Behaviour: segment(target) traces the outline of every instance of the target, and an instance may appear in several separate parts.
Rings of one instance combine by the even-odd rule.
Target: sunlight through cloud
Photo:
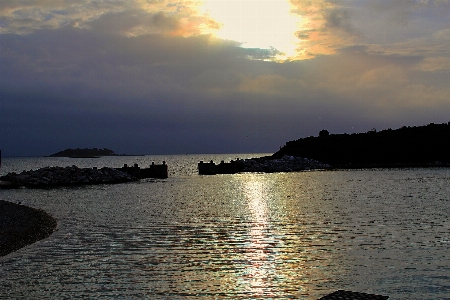
[[[275,49],[283,53],[280,58],[285,58],[295,56],[298,40],[295,35],[300,21],[300,16],[292,13],[292,7],[288,0],[247,0],[243,1],[235,0],[205,0],[202,8],[203,12],[216,21],[221,27],[214,33],[217,37],[236,41],[240,43],[242,47],[248,48]]]

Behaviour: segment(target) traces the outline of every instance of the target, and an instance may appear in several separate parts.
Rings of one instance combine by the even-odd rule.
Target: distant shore
[[[367,164],[369,163],[363,164],[336,164],[331,166],[330,170],[340,170],[371,169],[411,169],[434,168],[450,168],[450,163],[440,163],[435,163],[379,163]]]
[[[0,200],[0,257],[20,249],[26,246],[50,236],[55,231],[57,224],[56,220],[51,216],[42,210],[37,209],[18,204],[12,203],[4,200]]]
[[[44,157],[57,157],[80,158],[97,158],[105,156],[143,156],[145,155],[140,155],[132,154],[134,155],[126,154],[116,154],[113,150],[105,148],[101,149],[97,148],[89,148],[79,149],[81,148],[73,149],[70,148]]]

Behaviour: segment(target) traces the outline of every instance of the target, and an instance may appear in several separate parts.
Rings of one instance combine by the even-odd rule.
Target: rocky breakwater
[[[36,170],[24,171],[18,174],[13,172],[1,177],[0,180],[8,183],[7,187],[20,187],[43,188],[57,186],[89,185],[94,184],[119,183],[134,181],[138,180],[138,179],[124,172],[111,168],[104,167],[100,169],[95,168],[79,168],[75,165],[70,167],[47,167]]]
[[[292,172],[309,170],[322,169],[329,169],[330,165],[321,163],[321,162],[312,159],[290,156],[284,156],[278,159],[269,156],[267,157],[255,158],[243,160],[237,160],[239,172],[264,172],[268,173],[277,172]]]

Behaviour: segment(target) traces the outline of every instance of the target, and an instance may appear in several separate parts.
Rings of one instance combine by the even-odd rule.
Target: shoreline
[[[345,170],[366,169],[410,169],[445,168],[450,168],[450,164],[446,163],[367,163],[363,164],[338,164],[332,165],[330,169],[335,170]]]
[[[1,257],[48,237],[54,232],[57,226],[57,222],[54,218],[44,211],[42,210],[2,200],[0,200],[0,257]]]

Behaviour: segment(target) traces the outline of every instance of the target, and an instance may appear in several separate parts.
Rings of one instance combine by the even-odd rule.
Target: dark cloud
[[[90,27],[91,27],[93,31],[100,33],[116,33],[134,35],[132,34],[153,33],[168,33],[173,32],[180,28],[180,22],[176,15],[170,16],[163,12],[148,13],[137,10],[127,11],[116,13],[111,13],[105,14],[98,18],[85,24]]]
[[[120,153],[141,153],[274,152],[287,141],[316,134],[324,128],[333,133],[356,132],[430,123],[448,122],[449,103],[448,69],[422,69],[423,64],[436,65],[434,61],[427,60],[428,52],[411,51],[389,52],[386,48],[376,51],[369,45],[341,45],[330,55],[320,55],[308,60],[279,63],[269,61],[275,53],[273,49],[244,49],[236,42],[217,39],[210,35],[175,36],[162,34],[182,29],[180,19],[166,12],[145,13],[132,9],[122,12],[105,14],[84,24],[84,29],[65,26],[55,29],[40,29],[26,35],[6,34],[1,35],[0,76],[0,145],[7,155],[45,155],[70,147],[108,147]],[[327,10],[326,27],[352,33],[355,14],[337,8]],[[315,37],[323,28],[300,30],[299,35],[306,39]],[[312,2],[302,10],[314,12],[319,10]],[[145,34],[131,35],[141,28],[145,28]],[[445,30],[437,36],[448,37]],[[446,60],[440,56],[438,62]]]
[[[450,2],[447,0],[404,0],[400,1],[381,0],[377,1],[373,1],[367,2],[367,6],[376,14],[384,16],[388,16],[389,20],[400,25],[406,25],[410,22],[416,22],[417,18],[428,18],[432,13],[434,21],[439,21],[438,19],[442,17],[448,21],[448,14],[450,11]]]
[[[275,137],[269,125],[257,117],[265,109],[253,104],[251,96],[242,97],[238,92],[229,93],[225,90],[236,90],[242,76],[251,76],[259,62],[247,60],[249,56],[267,55],[265,50],[239,48],[232,42],[211,40],[207,37],[178,38],[150,35],[131,38],[115,35],[99,35],[91,31],[71,29],[43,30],[27,36],[4,35],[2,40],[1,77],[3,88],[0,96],[2,100],[2,146],[22,155],[35,153],[43,155],[44,145],[58,145],[62,147],[92,145],[114,147],[114,140],[123,148],[117,150],[130,153],[174,153],[210,151],[214,149],[233,152],[271,150],[280,140],[265,144],[270,136]],[[253,127],[244,132],[254,138],[252,143],[236,143],[231,141],[239,138],[239,125]],[[209,140],[222,141],[221,145],[205,147]],[[250,124],[239,120],[253,120]],[[249,148],[256,143],[259,147]],[[245,107],[250,105],[254,110]]]
[[[344,31],[348,33],[354,34],[358,31],[357,30],[352,23],[351,17],[351,13],[348,10],[340,8],[335,9],[331,10],[325,12],[325,14],[326,26],[331,29],[343,30]]]

